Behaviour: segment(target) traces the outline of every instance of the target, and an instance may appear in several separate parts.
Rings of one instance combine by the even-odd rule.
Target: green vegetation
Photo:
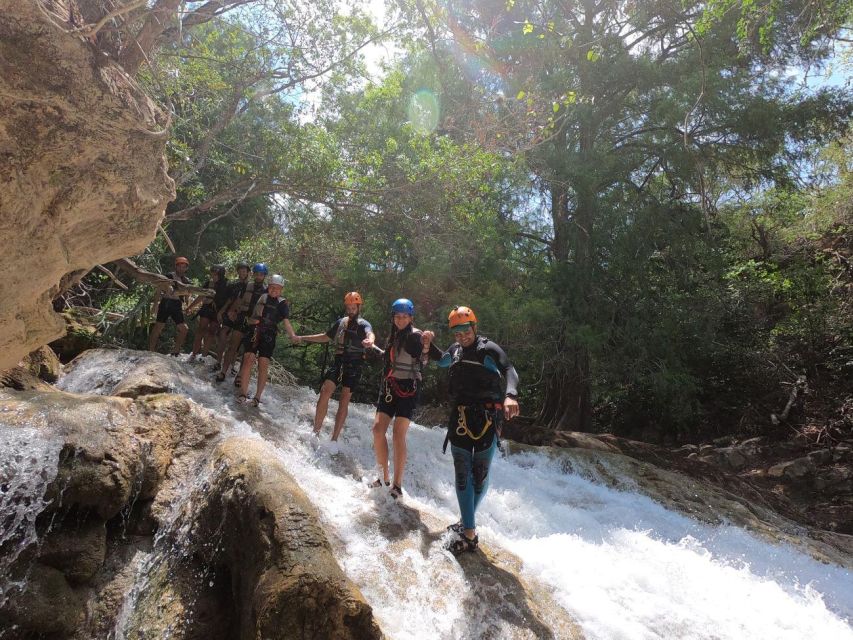
[[[139,75],[154,97],[175,113],[168,157],[179,195],[167,212],[167,232],[200,281],[210,263],[264,260],[287,279],[297,332],[324,331],[346,290],[360,290],[380,339],[387,334],[387,305],[402,294],[416,300],[418,326],[438,330],[440,345],[451,341],[443,325],[450,306],[463,303],[476,309],[483,331],[506,347],[523,377],[523,413],[553,428],[606,431],[658,441],[789,431],[769,420],[783,408],[799,375],[807,379],[808,393],[800,396],[791,420],[803,423],[809,410],[829,421],[850,391],[843,383],[853,372],[852,176],[849,92],[791,80],[794,72],[844,63],[853,2],[765,2],[468,0],[460,3],[402,0],[382,34],[362,13],[332,2],[223,2],[234,9],[192,27],[156,50]],[[92,274],[85,283],[93,306],[128,314],[131,327],[109,335],[142,347],[149,294],[137,287],[119,295],[102,275]],[[307,385],[317,382],[323,347],[281,347],[278,356]],[[375,38],[394,43],[402,53],[376,80],[367,78],[359,48]],[[161,237],[139,258],[144,266],[169,270],[171,253]],[[427,398],[442,399],[440,376],[428,376]]]

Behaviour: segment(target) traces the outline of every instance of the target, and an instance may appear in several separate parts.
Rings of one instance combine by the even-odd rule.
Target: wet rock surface
[[[57,390],[0,391],[0,430],[34,430],[57,447],[55,477],[46,485],[45,506],[36,516],[37,543],[27,545],[4,578],[14,585],[0,600],[0,622],[5,638],[105,638],[119,630],[124,638],[182,637],[187,638],[380,638],[370,607],[337,565],[313,507],[261,439],[224,438],[215,415],[183,397],[161,392],[174,367],[165,357],[117,351],[131,376],[118,375],[109,391],[124,390],[128,397],[105,395],[82,396]],[[0,556],[12,547],[0,546]]]

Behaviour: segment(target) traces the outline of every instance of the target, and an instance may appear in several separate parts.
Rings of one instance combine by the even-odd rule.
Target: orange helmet
[[[458,306],[451,311],[448,317],[449,323],[449,328],[452,330],[456,328],[463,330],[477,323],[477,319],[472,309],[464,306]]]
[[[346,293],[344,297],[344,304],[356,304],[360,305],[363,304],[363,300],[360,294],[355,291],[351,291],[353,292]]]
[[[189,261],[186,257],[180,256],[181,257],[176,257],[175,261],[175,265],[182,264],[189,265]]]

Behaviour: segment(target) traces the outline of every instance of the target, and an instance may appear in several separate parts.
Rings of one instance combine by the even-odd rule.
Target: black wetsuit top
[[[487,403],[502,403],[504,396],[516,397],[519,381],[518,374],[501,347],[484,336],[478,335],[472,345],[466,348],[456,342],[449,347],[444,357],[449,356],[449,394],[452,404],[466,406]],[[506,380],[506,392],[502,388],[502,380]]]

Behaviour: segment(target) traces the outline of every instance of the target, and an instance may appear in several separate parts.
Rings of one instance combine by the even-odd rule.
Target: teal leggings
[[[451,445],[451,451],[454,463],[456,484],[456,493],[461,515],[463,527],[469,529],[475,529],[475,513],[489,486],[489,470],[498,445],[495,437],[490,447],[481,451],[476,451]]]

